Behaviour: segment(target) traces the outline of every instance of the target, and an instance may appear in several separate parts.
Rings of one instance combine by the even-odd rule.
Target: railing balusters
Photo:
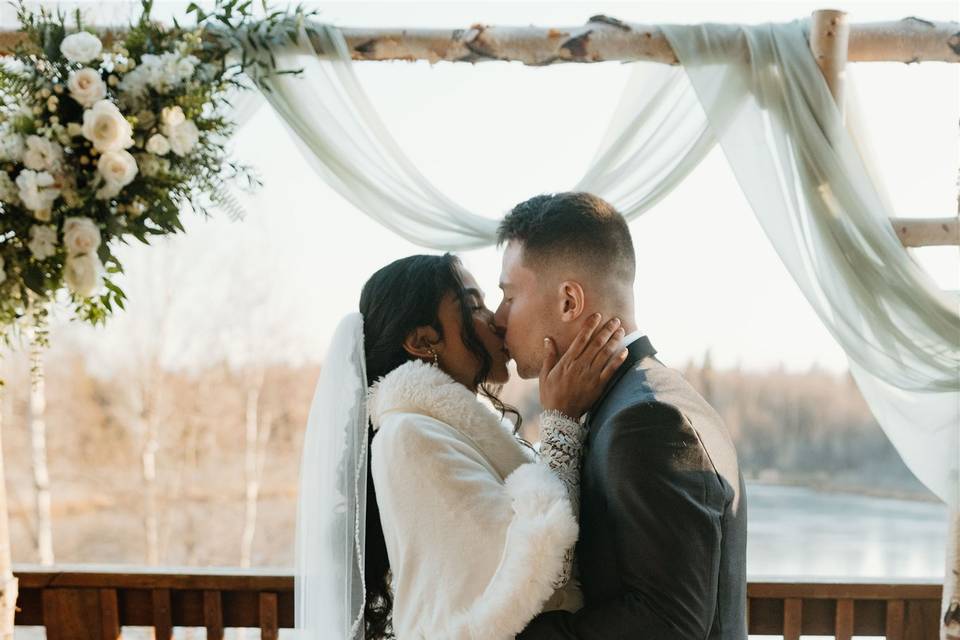
[[[887,602],[886,615],[886,636],[887,640],[903,640],[903,636],[905,616],[905,604],[903,600],[891,600]]]
[[[799,640],[801,632],[802,608],[802,600],[798,598],[786,598],[784,601],[784,640]]]
[[[206,636],[207,640],[223,640],[224,636],[224,631],[222,607],[221,592],[212,590],[205,590],[203,595],[204,599],[204,622],[206,629]]]
[[[155,640],[172,640],[172,634],[173,628],[172,619],[171,596],[170,589],[152,589],[153,618],[154,636]]]
[[[259,605],[261,640],[278,640],[279,635],[278,628],[277,594],[273,593],[260,593],[259,598]]]
[[[940,603],[928,601],[910,599],[906,603],[905,623],[903,633],[903,640],[926,640],[938,637],[940,628]]]
[[[59,622],[60,618],[59,611],[59,603],[56,589],[46,589],[42,591],[43,623],[46,633],[47,640],[60,640],[63,634]]]
[[[292,574],[253,569],[235,570],[193,569],[190,573],[176,572],[165,573],[141,569],[118,570],[102,568],[84,571],[23,566],[13,568],[21,583],[15,622],[19,626],[45,625],[48,640],[118,640],[123,625],[154,627],[156,640],[171,640],[174,627],[206,628],[208,640],[225,640],[225,627],[260,628],[262,640],[279,640],[279,628],[291,628],[294,620],[294,579]],[[750,634],[783,636],[787,640],[798,640],[802,634],[829,635],[844,640],[859,636],[884,636],[889,640],[929,640],[937,635],[942,587],[934,582],[875,584],[851,582],[811,582],[783,580],[749,582],[747,597],[748,626]]]
[[[854,603],[852,599],[843,598],[837,601],[835,621],[835,636],[836,640],[852,640],[854,628]]]
[[[99,595],[101,622],[101,636],[102,640],[119,640],[121,637],[121,630],[118,603],[118,599],[117,590],[112,588],[100,588]]]

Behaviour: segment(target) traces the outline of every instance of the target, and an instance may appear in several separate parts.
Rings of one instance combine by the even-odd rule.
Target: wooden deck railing
[[[293,579],[289,573],[252,570],[209,570],[190,568],[181,573],[119,567],[60,567],[55,569],[21,566],[14,570],[20,581],[19,609],[16,619],[17,626],[45,626],[47,640],[117,640],[123,626],[154,627],[156,640],[169,640],[174,627],[206,628],[206,637],[211,640],[223,639],[225,627],[260,628],[262,640],[276,640],[280,629],[293,627]],[[889,584],[841,582],[802,582],[781,580],[751,582],[748,589],[750,634],[782,636],[787,640],[798,640],[801,634],[831,636],[841,640],[848,640],[854,636],[883,636],[891,640],[934,640],[938,638],[941,586],[933,582],[908,582]]]

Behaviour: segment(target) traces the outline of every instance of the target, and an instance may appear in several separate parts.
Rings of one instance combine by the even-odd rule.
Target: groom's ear
[[[582,316],[585,310],[585,295],[584,290],[580,283],[575,281],[570,280],[559,283],[559,292],[560,316],[562,321],[567,322],[571,322],[576,320]]]
[[[423,326],[415,329],[409,333],[403,343],[403,347],[406,352],[414,357],[430,361],[434,360],[434,353],[439,353],[441,341],[439,334],[433,327],[427,326]]]

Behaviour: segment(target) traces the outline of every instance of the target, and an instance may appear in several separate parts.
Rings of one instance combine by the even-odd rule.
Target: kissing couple
[[[495,311],[486,306],[483,291],[454,255],[416,255],[393,262],[373,274],[362,289],[358,311],[341,321],[324,362],[305,437],[298,509],[295,587],[296,625],[304,638],[342,640],[474,640],[539,639],[746,640],[746,496],[733,442],[719,415],[678,372],[664,365],[636,320],[634,291],[643,292],[643,281],[670,273],[643,273],[636,284],[636,259],[628,223],[608,202],[586,192],[536,196],[514,207],[499,225],[502,301]],[[519,438],[521,415],[497,397],[512,358],[520,378],[539,378],[539,441],[532,445]],[[642,299],[646,312],[669,311],[669,301]]]

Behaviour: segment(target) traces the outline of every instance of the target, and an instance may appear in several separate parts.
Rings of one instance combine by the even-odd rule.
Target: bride
[[[302,461],[298,512],[295,588],[296,628],[303,639],[357,640],[386,638],[511,639],[541,610],[579,608],[580,593],[571,577],[572,551],[576,539],[580,451],[585,433],[578,420],[596,400],[625,357],[614,320],[601,327],[599,316],[588,320],[571,348],[559,359],[549,338],[544,338],[548,353],[540,379],[540,454],[517,437],[520,415],[496,397],[495,388],[507,381],[509,353],[475,280],[453,255],[405,257],[377,271],[363,287],[359,312],[342,320],[326,358],[309,418]],[[513,415],[516,427],[504,418]]]

